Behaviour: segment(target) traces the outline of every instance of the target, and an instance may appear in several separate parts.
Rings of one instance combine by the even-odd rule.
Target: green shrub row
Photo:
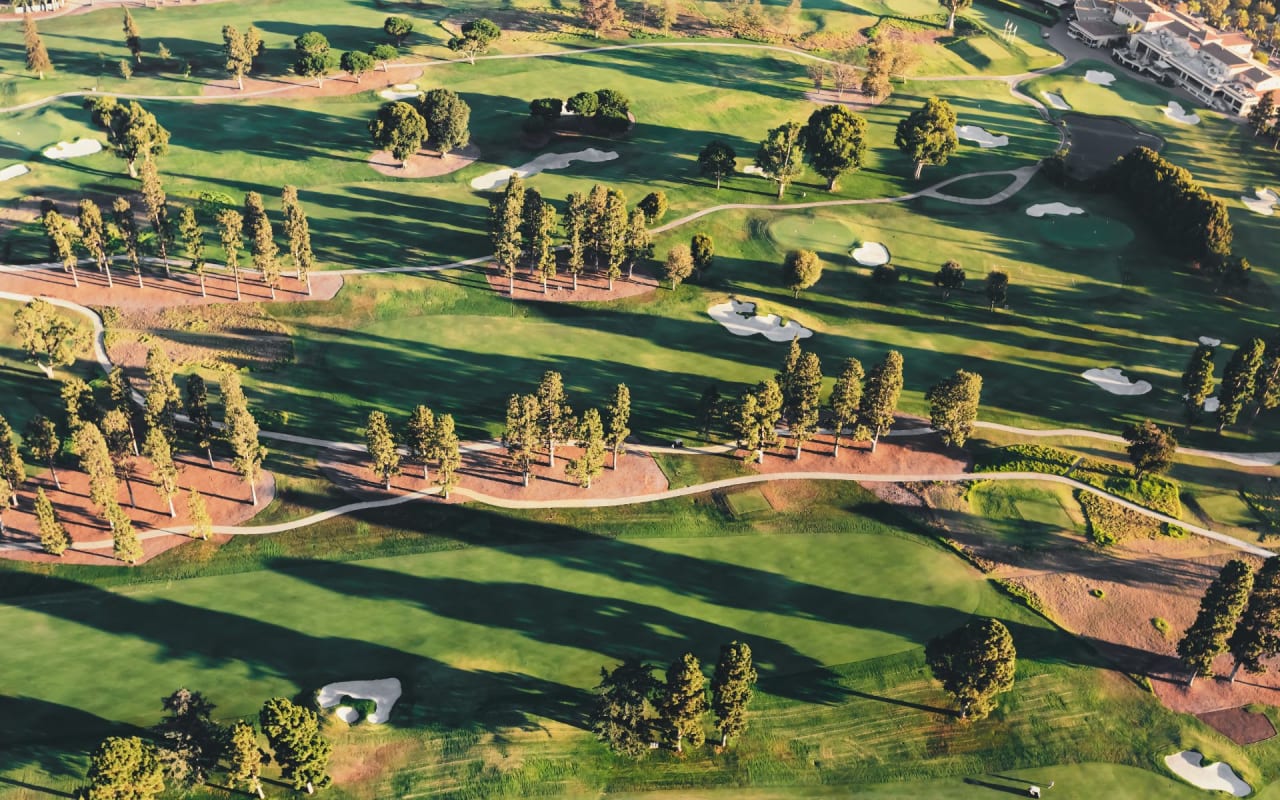
[[[1145,475],[1141,481],[1135,481],[1128,470],[1118,465],[1087,458],[1079,458],[1067,451],[1049,446],[1030,444],[1018,444],[1004,447],[992,448],[979,452],[975,466],[976,472],[1030,472],[1066,476],[1156,511],[1178,518],[1182,514],[1179,484],[1159,476]]]
[[[1036,613],[1051,621],[1053,621],[1048,609],[1037,595],[1030,590],[1008,579],[1000,578],[992,578],[992,582],[1007,595],[1017,600]]]

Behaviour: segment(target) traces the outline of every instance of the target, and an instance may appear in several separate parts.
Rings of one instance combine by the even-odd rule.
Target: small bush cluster
[[[1000,589],[1010,596],[1023,603],[1024,605],[1047,619],[1052,620],[1049,610],[1038,595],[1025,587],[1011,580],[1002,578],[992,580]]]
[[[1101,546],[1112,545],[1124,539],[1139,537],[1154,537],[1163,533],[1163,524],[1130,509],[1086,491],[1077,489],[1075,495],[1085,515],[1087,534],[1094,543]]]
[[[1087,458],[1078,459],[1070,452],[1049,446],[1020,444],[986,450],[979,454],[975,472],[1030,472],[1066,476],[1156,511],[1175,517],[1181,517],[1180,491],[1177,483],[1161,476],[1147,475],[1139,481],[1134,480],[1129,470],[1122,466]]]

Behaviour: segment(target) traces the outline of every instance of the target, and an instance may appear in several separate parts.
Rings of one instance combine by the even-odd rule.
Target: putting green
[[[1078,216],[1058,217],[1044,217],[1039,225],[1035,226],[1036,233],[1047,243],[1068,249],[1081,250],[1109,250],[1126,246],[1134,239],[1134,231],[1125,224],[1112,219],[1087,214]]]
[[[768,236],[781,250],[808,249],[817,252],[823,259],[845,261],[856,239],[852,226],[843,220],[827,216],[787,215],[772,219],[767,228]]]

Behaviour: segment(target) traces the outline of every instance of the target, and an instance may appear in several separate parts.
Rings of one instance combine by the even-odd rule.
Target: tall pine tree
[[[736,641],[722,646],[712,680],[712,705],[721,733],[721,747],[727,746],[729,737],[741,735],[746,729],[748,710],[757,676],[750,647],[745,643]]]
[[[1255,576],[1246,562],[1235,558],[1226,564],[1218,576],[1210,584],[1201,600],[1197,617],[1177,645],[1177,652],[1191,671],[1188,686],[1192,684],[1197,676],[1211,676],[1213,660],[1226,650],[1248,600]]]

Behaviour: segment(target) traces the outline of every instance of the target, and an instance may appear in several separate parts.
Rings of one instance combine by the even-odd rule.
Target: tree
[[[438,463],[437,482],[441,489],[441,496],[447,500],[451,491],[457,483],[456,473],[461,464],[461,453],[453,416],[449,414],[442,414],[434,427],[432,448]]]
[[[809,351],[799,354],[794,368],[780,381],[783,391],[783,413],[788,423],[788,432],[796,445],[795,458],[800,458],[804,443],[812,439],[816,433],[819,418],[820,398],[823,377],[818,357]],[[793,345],[797,345],[798,340],[792,339]]]
[[[225,434],[233,452],[233,463],[250,487],[252,505],[257,506],[256,482],[267,450],[258,442],[259,427],[250,410],[237,373],[229,369],[223,372],[221,381],[224,411],[224,422]]]
[[[595,689],[596,700],[589,718],[590,725],[597,738],[607,744],[615,753],[637,757],[647,751],[650,729],[648,714],[649,700],[658,685],[652,675],[652,667],[630,657],[612,671],[601,668],[601,682]]]
[[[106,131],[108,140],[120,157],[126,160],[129,174],[133,178],[138,178],[137,161],[163,155],[167,150],[171,133],[160,125],[152,113],[147,111],[136,101],[130,101],[127,105],[121,104],[114,97],[100,96],[87,99],[86,104],[94,123]]]
[[[113,556],[129,566],[134,566],[142,559],[145,554],[137,535],[131,519],[116,502],[112,501],[106,508],[106,517],[112,532],[113,546]]]
[[[140,35],[140,31],[129,9],[125,7],[123,19],[123,30],[125,37],[125,43],[127,48],[133,56],[138,64],[141,64],[141,57],[143,49]]]
[[[1008,298],[1009,278],[1008,272],[997,269],[989,272],[986,279],[984,290],[989,302],[989,309],[993,311],[998,307],[1006,307]]]
[[[535,189],[527,189],[522,210],[521,236],[526,245],[525,250],[532,271],[540,276],[544,295],[547,293],[547,282],[556,274],[557,264],[555,249],[552,242],[552,235],[557,223],[554,207]]]
[[[136,508],[136,504],[131,479],[134,468],[131,457],[135,455],[135,443],[127,406],[113,408],[102,415],[100,428],[107,444],[110,457],[117,475],[123,478],[129,495],[130,506]]]
[[[576,94],[569,98],[566,107],[570,112],[583,117],[588,117],[593,115],[599,110],[599,99],[594,92],[583,91]]]
[[[1235,424],[1246,403],[1256,394],[1258,374],[1263,364],[1267,342],[1260,338],[1253,338],[1246,344],[1235,351],[1225,370],[1219,393],[1220,404],[1217,414],[1218,430],[1220,434],[1225,427]]]
[[[619,190],[608,189],[605,194],[604,211],[597,220],[596,229],[596,252],[597,263],[603,257],[608,285],[608,291],[612,291],[614,282],[621,274],[621,266],[626,257],[627,247],[628,218],[624,196]]]
[[[453,91],[446,89],[432,89],[423,96],[421,106],[429,140],[437,150],[441,159],[449,152],[467,145],[470,137],[469,127],[470,107]]]
[[[151,463],[151,478],[159,496],[167,502],[171,518],[176,516],[173,499],[178,493],[178,470],[173,460],[169,442],[159,428],[151,428],[143,447],[144,453]]]
[[[1256,377],[1256,386],[1254,398],[1255,406],[1253,416],[1255,420],[1262,410],[1274,408],[1280,404],[1280,332],[1270,337],[1267,341],[1263,363]]]
[[[3,517],[3,512],[11,506],[11,502],[16,496],[16,489],[11,485],[7,479],[0,477],[0,535],[5,534],[5,525]]]
[[[966,273],[959,263],[953,260],[949,260],[943,264],[935,274],[933,280],[934,285],[942,290],[942,299],[948,299],[952,291],[962,288],[966,279]]]
[[[405,443],[411,457],[418,461],[423,466],[423,480],[429,480],[429,463],[434,456],[436,433],[436,422],[433,412],[427,406],[418,404],[411,412],[406,428],[407,435]]]
[[[107,235],[106,228],[100,207],[92,199],[84,198],[78,202],[78,228],[80,245],[94,261],[100,271],[105,273],[109,289],[114,285],[110,269],[110,261],[107,251]]]
[[[22,459],[11,427],[4,417],[0,415],[0,480],[6,481],[11,488],[10,505],[17,507],[18,503],[17,490],[26,479],[25,466]]]
[[[494,249],[494,258],[499,268],[509,279],[509,294],[514,297],[514,276],[522,254],[523,210],[526,190],[519,174],[512,174],[503,193],[490,201],[491,238]]]
[[[386,72],[388,67],[388,62],[398,57],[398,50],[394,45],[382,43],[371,48],[370,53],[371,57],[380,63],[382,71]]]
[[[73,377],[63,383],[60,392],[60,398],[63,403],[68,429],[73,435],[83,422],[90,422],[96,419],[94,398],[92,389],[86,382],[79,378]]]
[[[70,272],[75,287],[79,288],[77,268],[78,260],[75,251],[74,230],[72,224],[54,209],[50,208],[42,217],[42,223],[50,248],[51,254],[63,263],[64,271]]]
[[[205,451],[212,469],[214,465],[211,449],[214,432],[214,428],[208,402],[207,386],[203,378],[198,373],[193,373],[187,379],[185,393],[185,409],[196,446]]]
[[[1191,672],[1188,687],[1197,676],[1213,676],[1212,665],[1217,656],[1226,651],[1247,603],[1254,581],[1254,572],[1247,563],[1234,558],[1226,564],[1216,578],[1211,582],[1201,600],[1197,617],[1177,645],[1177,652]]]
[[[721,732],[721,747],[726,747],[730,736],[738,736],[747,729],[747,711],[757,678],[749,645],[736,641],[722,646],[711,682],[712,696],[711,705]]]
[[[264,207],[261,195],[252,191],[246,194],[246,219],[248,223],[252,256],[255,268],[260,272],[263,281],[269,288],[271,298],[276,300],[276,288],[279,282],[280,272],[278,257],[278,247],[275,242],[272,226]]]
[[[285,185],[282,189],[282,210],[284,218],[284,231],[289,243],[290,255],[295,268],[295,277],[305,283],[309,296],[312,292],[309,275],[314,263],[314,255],[312,250],[308,219],[299,199],[297,188],[291,185]]]
[[[208,540],[212,533],[212,521],[203,497],[197,489],[193,487],[189,490],[187,506],[189,515],[191,519],[191,537],[203,540]]]
[[[700,151],[697,160],[701,174],[715,177],[717,191],[719,190],[724,176],[733,174],[736,168],[736,153],[732,147],[720,140],[713,140]]]
[[[324,78],[334,69],[334,59],[328,39],[319,31],[309,31],[295,38],[295,49],[297,56],[293,69],[300,76],[317,78],[317,87],[322,87]]]
[[[673,290],[693,273],[694,267],[693,257],[689,247],[681,243],[672,247],[668,254],[664,267],[664,278],[670,281]]]
[[[42,487],[37,489],[34,509],[37,520],[39,536],[42,548],[46,553],[60,557],[70,545],[70,540],[66,530],[57,517],[52,504],[47,497]],[[8,486],[7,481],[3,481],[4,485]]]
[[[362,80],[362,75],[374,69],[375,61],[373,56],[362,51],[347,51],[342,54],[339,64],[340,68],[353,76],[359,85]]]
[[[903,360],[899,351],[889,351],[881,362],[872,368],[868,376],[862,406],[863,420],[872,433],[872,452],[874,453],[881,435],[889,430],[893,425],[903,384]]]
[[[1135,478],[1139,480],[1144,476],[1150,474],[1162,474],[1171,467],[1177,448],[1177,441],[1171,432],[1165,430],[1150,420],[1146,420],[1140,423],[1133,423],[1124,430],[1123,437],[1127,443],[1127,451],[1135,471]]]
[[[35,21],[32,15],[28,14],[24,17],[23,26],[23,32],[27,71],[38,73],[39,79],[43,80],[47,72],[53,72],[54,68],[42,39],[38,33]]]
[[[632,277],[635,266],[645,259],[652,258],[653,254],[652,238],[647,228],[647,216],[645,211],[639,206],[632,210],[629,216],[624,246],[628,270],[628,279]]]
[[[972,432],[977,416],[983,380],[979,374],[960,369],[954,375],[932,386],[926,394],[926,399],[930,404],[930,414],[931,426],[940,433],[944,445],[950,447],[962,447]]]
[[[914,162],[916,168],[914,176],[918,180],[924,166],[943,166],[959,146],[955,130],[957,117],[947,101],[931,96],[922,108],[916,110],[898,124],[895,136],[895,145]]]
[[[385,33],[394,39],[396,47],[402,47],[405,40],[413,30],[414,26],[412,19],[402,16],[390,16],[385,19],[383,28]]]
[[[746,450],[758,463],[762,463],[765,449],[775,444],[777,440],[776,428],[782,414],[783,394],[777,382],[773,380],[766,380],[744,393],[740,399],[734,424],[740,448]]]
[[[577,429],[578,445],[582,450],[581,457],[567,461],[566,474],[578,481],[582,488],[589,489],[593,479],[603,472],[606,445],[600,413],[595,409],[587,409]]]
[[[24,430],[23,442],[34,460],[47,464],[56,488],[62,489],[56,470],[55,462],[61,448],[61,444],[55,423],[41,414],[37,413],[32,416]]]
[[[630,419],[631,409],[630,392],[626,384],[618,384],[612,397],[607,407],[608,418],[608,429],[606,437],[606,442],[613,455],[612,469],[616,469],[619,456],[624,449],[626,440],[631,432],[628,426]]]
[[[453,37],[447,42],[447,46],[453,51],[465,55],[470,63],[474,65],[476,56],[487,51],[493,42],[501,38],[501,31],[498,25],[485,18],[481,18],[462,24],[460,35]]]
[[[833,457],[838,457],[841,436],[848,425],[858,419],[864,391],[864,370],[860,362],[854,358],[849,358],[844,362],[840,374],[837,378],[828,403],[832,413],[834,448]],[[855,438],[861,438],[856,431]]]
[[[934,676],[959,703],[961,719],[985,717],[994,707],[994,696],[1012,688],[1016,667],[1016,652],[1012,638],[1006,626],[998,620],[980,617],[949,633],[935,638],[926,645],[926,660]]]
[[[89,481],[90,500],[100,511],[106,520],[106,512],[110,506],[115,505],[118,486],[114,465],[107,443],[100,429],[93,422],[84,422],[74,431],[73,442],[73,449],[79,458],[82,470],[87,474]]]
[[[578,287],[578,278],[585,268],[585,258],[586,242],[588,234],[587,203],[585,196],[577,192],[569,194],[566,200],[566,210],[563,220],[567,241],[565,247],[567,254],[565,267],[572,277],[574,292]]]
[[[529,486],[533,463],[536,457],[536,449],[539,442],[539,415],[538,398],[534,395],[512,395],[509,399],[502,441],[514,468],[522,474],[524,487]]]
[[[800,292],[813,286],[820,280],[823,269],[822,263],[815,251],[807,250],[793,250],[788,252],[783,267],[784,281],[788,289],[793,292],[793,297],[798,298]]]
[[[237,300],[242,300],[238,271],[239,253],[243,245],[243,233],[244,219],[241,213],[232,209],[225,209],[217,214],[221,246],[224,248],[226,266],[231,272],[234,280]]]
[[[130,201],[123,197],[117,197],[112,203],[112,214],[117,238],[136,276],[139,288],[143,287],[140,252],[139,248],[140,240],[140,235],[132,207]]]
[[[706,739],[701,719],[708,709],[706,694],[706,680],[699,661],[692,653],[684,653],[667,668],[665,684],[661,687],[656,709],[660,720],[668,735],[673,736],[676,752],[683,752],[683,739],[688,736],[693,747],[700,747]]]
[[[622,20],[622,12],[618,7],[615,0],[581,0],[581,7],[583,19],[587,26],[594,30],[598,37],[605,31],[617,26]]]
[[[174,380],[174,366],[163,347],[157,346],[150,349],[147,354],[145,375],[149,385],[144,400],[145,417],[148,427],[160,427],[171,448],[176,441],[176,418],[181,402],[181,396]]]
[[[211,715],[215,706],[200,693],[181,688],[162,700],[162,706],[167,714],[153,729],[159,744],[158,756],[169,777],[182,786],[191,787],[204,784],[209,774],[218,764],[226,731],[212,720]]]
[[[207,297],[205,268],[206,264],[204,253],[204,231],[197,218],[194,206],[184,206],[180,212],[178,226],[190,265],[199,278],[202,297]]]
[[[839,176],[861,169],[866,150],[865,140],[867,124],[865,119],[838,105],[827,105],[812,113],[803,132],[803,144],[806,155],[814,171],[826,178],[828,191],[834,190]]]
[[[667,213],[669,204],[665,192],[660,190],[648,193],[636,206],[643,212],[646,224],[658,223]]]
[[[1280,559],[1267,558],[1255,576],[1247,607],[1228,641],[1228,648],[1236,662],[1231,674],[1233,683],[1241,666],[1254,675],[1267,671],[1266,660],[1280,654]]]
[[[714,241],[710,235],[699,233],[692,237],[690,243],[690,251],[696,276],[700,279],[703,273],[711,268],[714,257]]]
[[[555,448],[558,441],[569,437],[576,426],[563,384],[563,378],[559,372],[547,370],[542,377],[536,392],[540,438],[547,444],[549,459],[549,467],[555,468]]]
[[[225,25],[222,30],[224,46],[225,67],[229,74],[236,79],[239,91],[244,89],[243,80],[244,76],[252,71],[255,59],[262,48],[262,39],[257,29],[251,26],[242,34],[233,25]]]
[[[34,298],[14,313],[13,322],[22,346],[28,357],[48,377],[52,378],[56,368],[71,365],[87,343],[88,336],[83,328],[58,314],[51,303],[41,298]]]
[[[799,123],[789,122],[770,130],[757,151],[755,158],[755,165],[779,184],[777,196],[781,200],[788,183],[802,172],[802,158],[803,154],[801,144],[803,128]]]
[[[118,410],[124,421],[124,425],[127,429],[128,443],[132,450],[134,455],[140,455],[132,415],[133,407],[132,403],[135,393],[122,368],[116,364],[107,375],[107,384],[109,405],[100,411]],[[99,414],[100,421],[104,414]]]
[[[228,780],[233,788],[243,785],[257,794],[260,800],[265,797],[261,784],[261,769],[267,758],[265,753],[258,744],[257,731],[251,723],[240,720],[231,726],[227,744]]]
[[[892,68],[892,56],[886,44],[879,38],[868,47],[865,69],[860,88],[862,93],[870,98],[876,103],[881,102],[891,94],[892,90],[891,78]]]
[[[1276,108],[1274,92],[1267,92],[1262,95],[1258,102],[1250,111],[1247,118],[1256,136],[1269,127],[1276,114]]]
[[[1195,349],[1181,378],[1188,424],[1188,429],[1199,417],[1206,399],[1211,395],[1213,390],[1214,348],[1208,345],[1200,344]]]
[[[317,715],[314,711],[283,698],[273,698],[265,703],[259,714],[259,722],[284,776],[298,790],[305,788],[310,795],[317,786],[323,788],[332,781],[326,773],[333,745],[324,738]]]
[[[386,490],[390,490],[392,477],[399,473],[400,465],[400,455],[386,416],[383,412],[374,410],[369,414],[366,429],[366,445],[370,457],[372,470],[382,478]]]
[[[160,795],[165,789],[163,769],[156,755],[154,746],[138,737],[112,737],[105,738],[91,756],[88,777],[89,786],[85,800],[152,800]]]
[[[958,12],[965,10],[972,4],[972,0],[939,0],[940,4],[948,9],[948,17],[947,30],[951,32],[955,31],[955,20]]]

